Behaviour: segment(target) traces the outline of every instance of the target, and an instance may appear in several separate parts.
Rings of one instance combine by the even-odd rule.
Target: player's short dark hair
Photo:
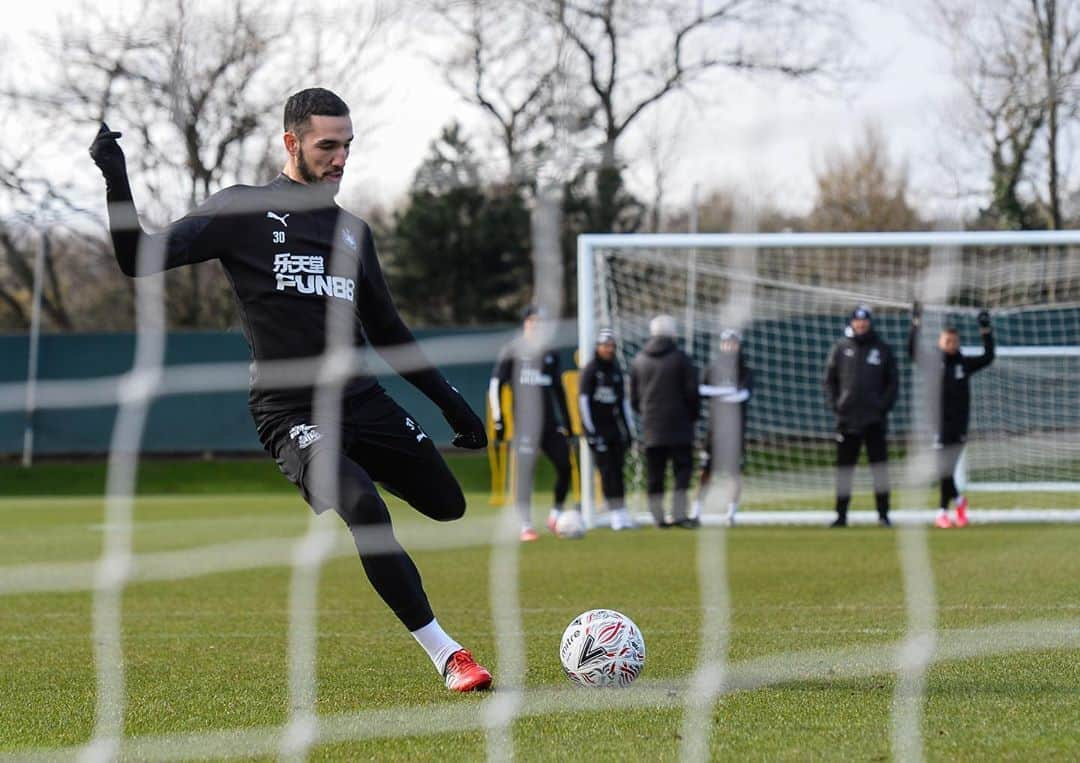
[[[347,116],[350,112],[346,103],[333,92],[323,88],[308,88],[293,94],[285,103],[283,117],[284,131],[291,131],[299,135],[311,116]]]
[[[955,335],[959,336],[959,329],[954,325],[947,325],[941,329],[941,333]]]

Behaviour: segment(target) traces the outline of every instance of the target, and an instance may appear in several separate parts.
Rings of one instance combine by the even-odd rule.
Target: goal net
[[[997,348],[995,362],[971,379],[972,410],[969,441],[958,471],[958,484],[980,494],[980,507],[1075,506],[1069,492],[1080,488],[1080,393],[1075,382],[1080,368],[1080,233],[999,233],[634,235],[584,236],[579,241],[579,340],[583,357],[590,357],[596,329],[610,326],[618,336],[621,361],[626,367],[647,340],[650,318],[669,313],[679,321],[680,344],[703,370],[717,351],[720,332],[732,328],[742,331],[744,355],[756,380],[747,413],[743,499],[750,508],[831,508],[835,476],[834,420],[824,401],[823,380],[827,353],[846,327],[853,307],[864,302],[874,310],[873,328],[894,347],[900,370],[900,396],[889,418],[890,469],[893,488],[911,488],[899,500],[915,507],[932,506],[929,488],[934,476],[927,457],[929,404],[937,391],[927,389],[908,356],[907,342],[914,299],[925,305],[921,345],[932,348],[942,326],[956,326],[966,355],[983,352],[976,317],[981,308],[990,311]],[[631,458],[630,480],[640,499],[643,478],[640,453]],[[870,489],[868,469],[856,469],[855,496]],[[705,442],[705,415],[698,423],[698,444]],[[584,500],[590,511],[597,502],[590,489]]]

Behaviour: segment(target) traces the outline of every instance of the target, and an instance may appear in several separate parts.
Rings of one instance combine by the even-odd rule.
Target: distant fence
[[[248,410],[246,391],[225,391],[194,395],[172,395],[158,399],[150,409],[141,449],[151,453],[238,453],[262,450]],[[39,380],[90,379],[122,374],[131,368],[134,356],[134,335],[129,333],[42,334],[39,352]],[[34,453],[41,455],[90,455],[108,452],[117,409],[115,405],[86,408],[40,409],[34,413]],[[165,366],[204,363],[247,363],[250,355],[242,334],[230,332],[172,332],[167,337]],[[419,420],[436,443],[447,444],[452,434],[439,411],[421,393],[397,376],[379,378],[390,394]],[[493,361],[446,366],[442,367],[447,376],[481,415]],[[0,383],[25,382],[30,339],[27,335],[0,336]],[[25,412],[0,412],[0,455],[22,453]],[[469,335],[473,329],[416,330],[419,339]],[[490,332],[513,327],[485,327],[482,331]]]

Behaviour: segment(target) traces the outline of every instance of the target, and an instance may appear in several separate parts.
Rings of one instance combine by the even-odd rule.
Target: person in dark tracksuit
[[[701,471],[699,491],[692,510],[692,516],[699,517],[714,471],[727,480],[727,506],[726,521],[729,526],[734,526],[742,484],[741,476],[745,458],[745,434],[747,405],[752,393],[752,373],[744,358],[740,333],[734,329],[726,329],[721,334],[718,352],[706,370],[699,390],[702,397],[709,401],[709,424],[706,443],[707,460]]]
[[[492,410],[496,440],[502,441],[505,429],[501,408],[501,390],[504,385],[510,385],[513,395],[514,448],[515,462],[515,501],[521,516],[520,540],[525,543],[539,538],[532,526],[531,511],[534,470],[540,450],[546,455],[555,468],[554,503],[545,524],[554,533],[570,487],[571,475],[569,443],[570,417],[561,375],[561,367],[557,352],[546,346],[542,338],[542,310],[532,305],[526,311],[523,320],[523,333],[504,347],[497,360],[489,386],[489,403]]]
[[[835,415],[837,450],[836,509],[837,517],[832,527],[846,527],[855,465],[864,442],[867,450],[880,526],[889,526],[889,482],[887,464],[887,417],[898,397],[898,369],[893,349],[873,330],[871,309],[865,305],[859,305],[852,313],[844,336],[833,345],[828,356],[824,382],[827,405]]]
[[[937,455],[937,469],[940,482],[940,508],[934,524],[940,528],[952,527],[954,522],[950,520],[948,510],[951,500],[956,499],[955,513],[955,527],[965,527],[968,523],[966,497],[959,493],[953,476],[966,442],[970,418],[970,376],[993,363],[995,356],[995,344],[991,326],[990,314],[984,310],[979,313],[978,320],[984,353],[977,356],[965,356],[960,350],[959,332],[952,326],[947,326],[940,332],[936,349],[920,348],[919,341],[922,318],[920,305],[917,301],[913,306],[911,326],[908,339],[909,356],[923,374],[924,387],[932,396],[928,402],[930,410],[930,420],[933,424],[933,446]]]
[[[641,437],[645,452],[649,509],[657,525],[662,528],[677,525],[688,528],[696,527],[700,522],[688,515],[688,492],[693,466],[692,452],[695,422],[699,415],[698,373],[691,360],[675,343],[676,325],[674,317],[660,314],[650,322],[650,338],[632,361],[630,372],[631,406],[641,417]],[[675,479],[675,490],[672,508],[672,521],[665,519],[663,505],[664,485],[668,461],[672,463]]]
[[[598,331],[595,354],[580,373],[578,403],[584,432],[594,455],[601,478],[602,491],[610,513],[611,525],[615,531],[633,528],[633,522],[625,505],[624,467],[626,454],[632,442],[632,428],[628,397],[625,393],[624,375],[616,357],[616,344],[613,332],[609,328]]]

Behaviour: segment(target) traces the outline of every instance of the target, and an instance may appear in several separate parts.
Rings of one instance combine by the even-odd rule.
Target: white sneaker
[[[613,530],[618,531],[633,529],[634,525],[633,519],[626,508],[611,510],[611,526]]]

